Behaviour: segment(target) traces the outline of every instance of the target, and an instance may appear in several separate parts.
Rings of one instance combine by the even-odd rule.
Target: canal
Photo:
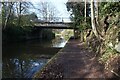
[[[54,56],[66,43],[67,41],[68,40],[63,38],[57,37],[54,39],[49,41],[41,40],[32,40],[24,42],[15,43],[11,43],[2,45],[2,63],[3,61],[2,66],[2,77],[5,78],[32,78],[32,76],[44,66],[52,56]]]

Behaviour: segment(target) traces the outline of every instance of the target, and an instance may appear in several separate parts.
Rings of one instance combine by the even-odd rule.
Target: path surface
[[[58,53],[48,64],[42,71],[42,72],[36,74],[35,77],[38,78],[104,78],[104,74],[103,67],[101,64],[99,64],[96,58],[93,58],[95,54],[96,53],[94,53],[90,50],[86,48],[85,47],[83,43],[82,42],[81,44],[79,40],[76,40],[72,39],[74,40],[69,40],[65,47],[60,51]]]

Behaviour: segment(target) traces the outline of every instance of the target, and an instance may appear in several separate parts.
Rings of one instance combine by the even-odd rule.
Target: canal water
[[[66,44],[67,40],[63,39],[65,38],[58,38],[60,37],[53,39],[52,41],[38,40],[33,40],[25,42],[17,43],[10,43],[6,45],[5,44],[3,45],[2,46],[2,75],[3,78],[32,78],[34,74],[38,71],[47,63],[49,59],[53,56]]]

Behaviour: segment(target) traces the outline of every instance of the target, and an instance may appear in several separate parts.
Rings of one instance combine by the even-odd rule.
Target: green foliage
[[[100,58],[99,60],[102,62],[107,63],[108,60],[109,62],[109,58],[110,59],[114,56],[119,55],[116,50],[109,47],[107,47],[105,52],[104,53]]]
[[[118,2],[102,2],[100,5],[100,14],[102,15],[111,14],[112,15],[120,11],[120,3]]]
[[[84,3],[83,2],[79,3],[69,2],[67,4],[67,9],[70,13],[71,11],[71,17],[70,17],[73,22],[74,20],[74,26],[76,27],[80,27],[81,29],[81,26],[80,26],[84,21]],[[87,16],[89,16],[90,7],[89,9],[89,6],[88,8],[89,4],[87,4]]]
[[[86,30],[87,29],[91,29],[91,25],[89,23],[83,22],[84,23],[80,23],[82,24],[78,27],[80,31]]]
[[[67,6],[66,4],[67,8],[67,9],[70,13],[71,11],[71,17],[70,15],[71,21],[75,21],[74,22],[73,26],[79,28],[79,30],[81,34],[80,38],[81,36],[81,41],[83,41],[84,33],[86,29],[90,28],[90,22],[91,24],[89,16],[90,10],[90,6],[89,8],[90,4],[88,3],[87,2],[86,9],[87,7],[86,14],[87,12],[86,17],[87,22],[86,20],[86,22],[84,21],[85,19],[84,15],[85,17],[85,6],[84,2],[78,2],[80,3],[76,2],[67,2]],[[78,35],[80,35],[79,33]]]
[[[112,64],[116,64],[117,58],[120,55],[115,48],[115,45],[118,44],[119,40],[120,41],[119,39],[120,27],[119,23],[120,25],[120,3],[118,2],[102,2],[100,5],[100,12],[101,22],[103,17],[107,15],[108,17],[107,21],[109,24],[108,28],[105,34],[103,34],[104,41],[101,43],[105,45],[103,46],[101,46],[101,54],[102,54],[99,59],[100,62],[104,63],[105,67],[106,70],[107,68],[107,71],[109,67],[109,71],[110,70],[114,70],[112,69],[117,67],[116,65],[114,66],[110,65]],[[103,26],[105,26],[104,24]]]
[[[2,10],[1,16],[2,14],[2,28],[4,26],[6,14],[6,11],[9,11],[5,9],[10,9],[8,8],[6,8],[6,7],[4,3],[1,4],[3,5],[1,9],[2,9],[1,12]]]
[[[21,16],[21,23],[22,25],[20,26],[32,26],[33,24],[30,20],[30,16],[28,15],[25,15]]]

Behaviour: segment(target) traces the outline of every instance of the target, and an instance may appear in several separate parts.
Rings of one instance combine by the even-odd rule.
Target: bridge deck
[[[56,54],[48,63],[43,69],[34,76],[36,78],[102,78],[106,77],[104,75],[103,67],[102,65],[98,63],[96,58],[93,58],[95,54],[96,53],[94,53],[90,50],[88,49],[90,48],[85,48],[84,44],[80,43],[79,40],[69,40],[65,47]]]
[[[50,29],[79,29],[77,28],[66,26],[33,26],[38,29],[44,28],[43,29],[45,28]]]
[[[57,29],[77,29],[79,28],[75,28],[72,24],[74,23],[72,22],[39,22],[35,23],[35,26],[33,27],[40,28],[44,28]]]
[[[73,24],[73,22],[37,22],[35,23],[47,24]]]

